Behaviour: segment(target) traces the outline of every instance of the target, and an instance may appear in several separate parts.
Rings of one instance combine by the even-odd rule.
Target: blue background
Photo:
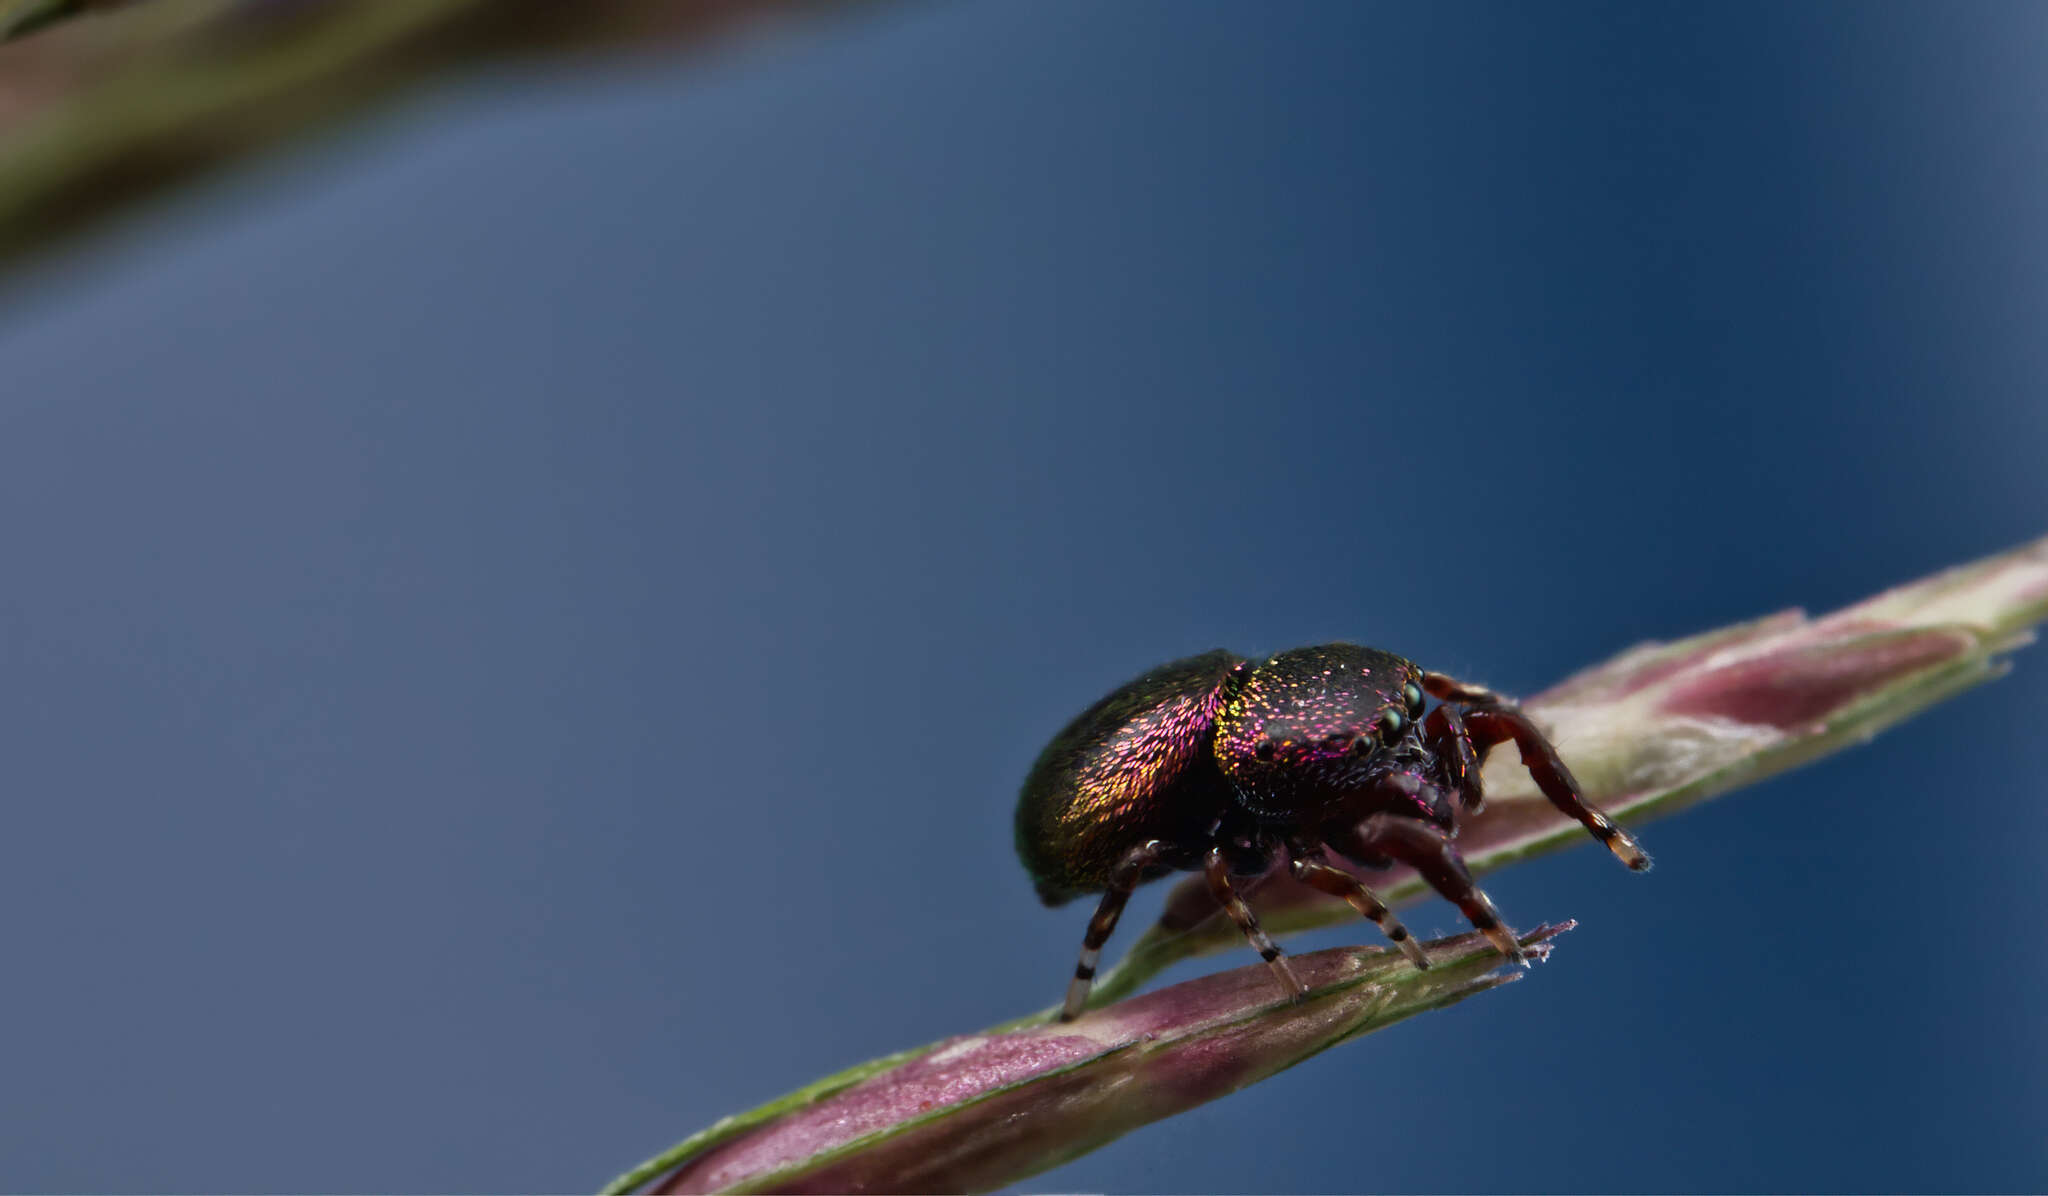
[[[703,59],[614,61],[598,72],[500,72],[445,87],[335,141],[205,188],[8,292],[0,312],[0,785],[5,1034],[0,1039],[0,1185],[19,1191],[584,1189],[696,1127],[846,1064],[1047,1004],[1065,984],[1086,912],[1038,908],[1008,843],[1013,791],[1043,739],[1099,692],[1166,657],[1355,637],[1523,693],[1642,638],[1679,635],[1797,603],[1819,610],[2048,531],[2048,12],[2036,5],[1403,6],[961,0],[870,9]],[[2034,650],[2014,673],[1856,751],[1649,828],[1659,870],[1637,880],[1589,848],[1509,870],[1489,885],[1513,921],[1583,920],[1529,982],[1358,1043],[1040,1177],[1030,1188],[1196,1190],[2040,1189],[2048,1184],[2042,930],[2048,659]],[[1422,932],[1459,927],[1440,902],[1407,915]],[[1348,927],[1294,945],[1373,940]]]

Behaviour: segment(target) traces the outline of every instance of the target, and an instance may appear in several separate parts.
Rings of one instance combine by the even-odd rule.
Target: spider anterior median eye
[[[1420,687],[1411,682],[1404,686],[1403,695],[1409,710],[1411,717],[1419,716],[1424,700],[1424,695]]]
[[[1405,725],[1406,720],[1398,710],[1388,709],[1383,713],[1379,726],[1379,733],[1383,741],[1390,743],[1400,735]]]
[[[1256,757],[1261,760],[1272,760],[1276,753],[1276,746],[1274,741],[1270,739],[1262,739],[1254,745],[1253,752]]]

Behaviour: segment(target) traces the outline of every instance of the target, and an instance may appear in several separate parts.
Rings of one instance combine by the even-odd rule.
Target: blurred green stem
[[[2029,629],[2048,615],[2048,538],[1892,590],[1822,619],[1786,612],[1671,643],[1644,644],[1583,672],[1523,704],[1549,730],[1590,795],[1618,818],[1638,824],[1858,743],[1938,702],[2001,674],[2009,667],[2002,655],[2032,639]],[[1544,801],[1510,753],[1491,756],[1485,766],[1487,809],[1460,828],[1460,846],[1476,873],[1590,840]],[[1078,1029],[1125,1006],[1117,1005],[1162,969],[1192,956],[1241,945],[1241,938],[1194,879],[1170,895],[1166,915],[1101,979]],[[928,1054],[934,1044],[849,1068],[750,1112],[723,1119],[612,1181],[603,1191],[624,1193],[741,1135],[832,1098]],[[1349,907],[1276,877],[1250,898],[1262,922],[1275,936],[1355,919]],[[1391,903],[1415,899],[1424,887],[1411,873],[1374,874],[1374,885]],[[1037,1033],[1056,1010],[1049,1008],[986,1030],[978,1038]],[[814,1159],[772,1173],[794,1177]],[[884,1171],[873,1186],[889,1187]]]

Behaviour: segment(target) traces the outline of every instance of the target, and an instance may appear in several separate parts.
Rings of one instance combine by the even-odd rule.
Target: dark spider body
[[[1291,992],[1304,990],[1233,886],[1230,878],[1261,875],[1284,857],[1295,879],[1351,903],[1421,968],[1428,958],[1378,897],[1354,876],[1325,862],[1325,848],[1367,868],[1408,864],[1518,963],[1523,953],[1455,849],[1456,811],[1481,809],[1479,762],[1489,747],[1512,739],[1545,796],[1638,871],[1650,862],[1630,836],[1584,799],[1550,742],[1518,708],[1492,692],[1423,670],[1405,658],[1355,644],[1333,644],[1287,651],[1257,663],[1221,650],[1163,665],[1122,686],[1080,714],[1043,750],[1024,784],[1016,814],[1016,849],[1047,906],[1101,892],[1060,1019],[1079,1015],[1101,951],[1135,885],[1172,871],[1201,869],[1217,899]],[[1439,700],[1425,719],[1425,696]]]

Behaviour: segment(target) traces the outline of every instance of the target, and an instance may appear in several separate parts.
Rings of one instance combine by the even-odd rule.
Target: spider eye
[[[1403,695],[1411,718],[1419,716],[1423,707],[1424,695],[1420,687],[1411,682],[1405,685],[1403,689]]]
[[[1257,742],[1253,749],[1254,756],[1263,761],[1269,761],[1274,758],[1277,750],[1274,740],[1267,738]]]
[[[1406,720],[1398,710],[1390,708],[1383,712],[1378,729],[1381,741],[1391,744],[1400,736],[1406,724]]]

